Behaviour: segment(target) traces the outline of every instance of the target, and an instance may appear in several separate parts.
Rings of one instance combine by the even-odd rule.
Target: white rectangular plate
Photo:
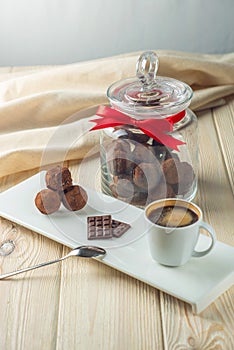
[[[103,247],[107,250],[107,254],[101,261],[106,264],[192,305],[193,310],[196,314],[203,310],[234,283],[234,248],[218,241],[211,254],[201,258],[193,258],[184,266],[175,268],[165,267],[155,262],[150,256],[147,239],[147,229],[144,219],[143,210],[130,205],[103,194],[86,188],[88,195],[88,203],[82,210],[75,212],[69,212],[62,205],[58,212],[48,216],[40,213],[35,206],[34,201],[37,192],[46,187],[44,179],[46,172],[41,172],[4,192],[0,194],[0,215],[5,218],[41,234],[49,238],[72,248],[82,244],[96,245]],[[103,240],[87,240],[87,229],[86,224],[87,216],[111,214],[114,219],[129,223],[131,227],[122,237]],[[209,244],[209,239],[201,234],[198,245],[198,249],[205,247]]]

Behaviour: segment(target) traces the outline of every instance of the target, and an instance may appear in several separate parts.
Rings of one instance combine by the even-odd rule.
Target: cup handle
[[[204,256],[210,252],[214,246],[214,245],[216,241],[216,235],[214,229],[208,224],[204,222],[201,222],[200,226],[199,224],[199,229],[202,228],[204,228],[209,234],[211,238],[211,243],[209,247],[205,250],[201,251],[198,251],[194,250],[192,254],[193,257],[200,257]]]

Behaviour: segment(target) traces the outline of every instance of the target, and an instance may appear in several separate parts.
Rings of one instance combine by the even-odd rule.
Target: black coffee
[[[198,216],[194,211],[189,208],[186,208],[182,206],[176,205],[177,206],[170,205],[168,206],[160,207],[152,211],[150,215],[149,216],[149,220],[158,225],[166,227],[182,227],[190,225],[198,221]]]

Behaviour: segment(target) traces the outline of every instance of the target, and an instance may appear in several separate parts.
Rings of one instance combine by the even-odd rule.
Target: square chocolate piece
[[[111,215],[105,215],[101,216],[95,216],[87,217],[88,230],[87,234],[88,236],[88,240],[101,239],[105,239],[112,238],[112,222]]]
[[[130,224],[129,224],[119,221],[113,219],[112,222],[112,232],[113,236],[118,238],[120,237],[131,227]]]

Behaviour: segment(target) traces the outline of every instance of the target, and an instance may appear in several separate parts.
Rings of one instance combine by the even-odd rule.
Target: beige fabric
[[[119,56],[55,67],[33,67],[26,69],[0,70],[0,176],[37,167],[44,164],[62,161],[66,159],[81,159],[86,155],[97,151],[99,142],[98,132],[87,132],[90,126],[87,121],[87,113],[76,113],[82,109],[107,102],[106,91],[110,84],[120,79],[135,76],[135,68],[140,52]],[[223,98],[234,93],[234,53],[219,55],[190,54],[186,53],[169,51],[157,51],[160,62],[158,75],[173,77],[188,83],[195,91],[191,106],[195,110],[203,108],[208,104],[223,103]]]

